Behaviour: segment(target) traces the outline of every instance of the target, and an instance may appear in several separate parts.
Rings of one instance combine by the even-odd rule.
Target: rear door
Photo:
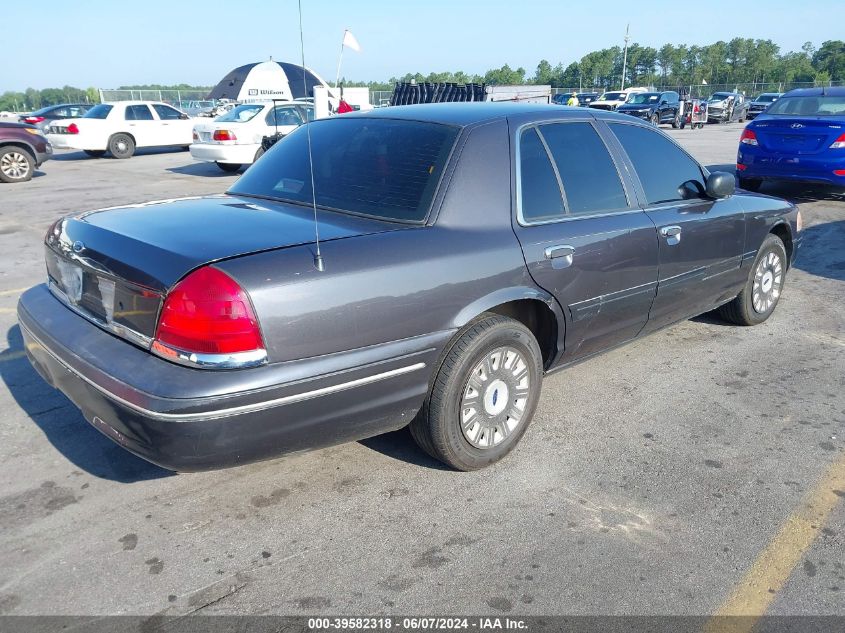
[[[638,178],[638,193],[644,210],[657,227],[659,248],[659,282],[646,331],[652,331],[676,321],[702,313],[714,307],[717,302],[736,293],[743,275],[740,266],[745,237],[745,218],[738,196],[714,201],[704,194],[705,175],[699,164],[667,136],[651,127],[610,121],[608,126],[618,140]]]
[[[160,125],[159,121],[155,119],[151,110],[146,104],[126,105],[124,116],[126,129],[134,137],[136,147],[146,147],[158,145],[160,136]]]
[[[265,118],[265,122],[268,129],[267,134],[274,134],[277,132],[283,135],[287,135],[304,122],[302,115],[297,105],[290,104],[286,105],[276,105],[269,110]]]
[[[611,155],[595,123],[591,120],[531,124],[518,129],[515,142],[517,220],[514,226],[530,272],[536,283],[555,296],[567,315],[565,361],[583,357],[635,337],[645,325],[656,287],[658,246],[655,225],[637,205],[632,189],[620,175],[620,166]]]

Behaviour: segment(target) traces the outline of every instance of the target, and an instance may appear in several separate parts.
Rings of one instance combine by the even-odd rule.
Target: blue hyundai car
[[[845,87],[795,89],[785,94],[749,124],[742,133],[737,158],[737,171],[740,187],[753,191],[758,190],[763,181],[791,181],[824,184],[845,187]]]

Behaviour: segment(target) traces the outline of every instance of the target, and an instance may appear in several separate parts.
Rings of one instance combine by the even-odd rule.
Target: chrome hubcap
[[[12,151],[5,154],[0,159],[0,169],[7,177],[15,179],[24,178],[29,173],[30,167],[30,162],[22,153]]]
[[[461,401],[460,418],[462,432],[466,440],[476,448],[484,449],[496,446],[506,439],[518,427],[524,416],[529,394],[530,376],[528,365],[522,353],[512,347],[507,346],[493,350],[474,367],[466,383]]]
[[[778,300],[781,290],[783,274],[783,265],[780,257],[774,252],[770,252],[762,258],[755,271],[752,293],[752,303],[754,310],[758,313],[764,313],[770,310]]]

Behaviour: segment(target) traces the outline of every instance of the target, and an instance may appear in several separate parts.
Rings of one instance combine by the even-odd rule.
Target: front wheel
[[[675,129],[681,128],[681,130],[684,126],[681,120],[680,114],[676,114],[672,122],[672,128]]]
[[[222,170],[229,173],[233,173],[238,171],[241,167],[241,164],[228,163],[216,162],[215,164]]]
[[[489,313],[465,327],[446,354],[422,408],[410,426],[411,434],[423,450],[433,457],[458,470],[467,471],[479,469],[499,461],[513,449],[527,429],[536,408],[541,388],[542,374],[542,356],[535,337],[524,325],[512,319]]]
[[[25,150],[17,146],[8,146],[0,148],[0,181],[8,183],[13,183],[29,181],[32,177],[35,166],[35,160],[31,154]]]
[[[787,259],[784,244],[776,235],[769,234],[764,241],[749,272],[749,276],[744,288],[736,298],[719,309],[720,316],[731,322],[743,326],[757,325],[768,319],[775,310],[783,289],[787,267]]]
[[[653,125],[658,126],[659,126],[660,120],[657,112],[650,117],[650,121]]]

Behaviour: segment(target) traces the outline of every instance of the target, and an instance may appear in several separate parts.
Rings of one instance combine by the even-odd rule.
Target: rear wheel
[[[12,183],[29,181],[32,177],[35,166],[35,161],[32,155],[22,148],[15,146],[9,146],[5,147],[0,147],[0,180],[7,183]]]
[[[760,188],[762,184],[762,180],[753,178],[739,178],[739,187],[748,191],[757,192]]]
[[[105,155],[105,150],[83,150],[85,154],[86,154],[91,157],[98,158],[99,158]]]
[[[439,369],[424,405],[410,426],[411,433],[417,443],[431,456],[459,470],[475,470],[499,461],[512,450],[524,433],[533,416],[540,394],[542,375],[541,353],[534,335],[519,322],[499,315],[488,314],[464,328],[448,352]]]
[[[769,234],[764,241],[750,270],[747,282],[741,293],[733,300],[719,309],[720,316],[735,324],[749,326],[761,323],[769,318],[775,309],[782,293],[787,267],[786,251],[782,241],[777,236]]]
[[[109,151],[114,158],[121,159],[129,158],[134,155],[135,149],[135,143],[130,135],[123,133],[119,133],[112,136],[109,140],[108,147]]]
[[[226,172],[232,173],[236,172],[241,168],[241,164],[228,163],[216,162],[215,164],[222,170]]]

